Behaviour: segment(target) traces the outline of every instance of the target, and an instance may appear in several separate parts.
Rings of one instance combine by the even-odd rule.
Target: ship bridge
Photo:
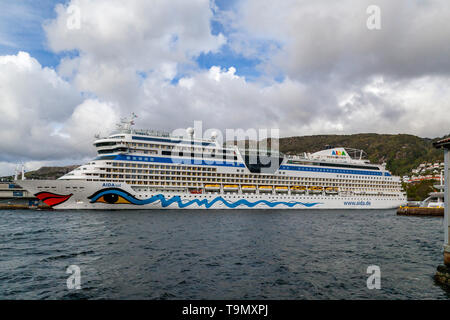
[[[278,151],[266,149],[244,149],[238,148],[239,152],[244,160],[246,166],[251,173],[268,173],[272,174],[276,172],[280,167],[284,160],[284,154]]]

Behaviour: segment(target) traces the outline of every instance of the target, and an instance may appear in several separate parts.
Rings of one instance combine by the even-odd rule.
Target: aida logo
[[[346,155],[345,151],[341,151],[333,150],[332,153],[332,155],[337,156],[346,156]]]
[[[121,184],[109,183],[103,183],[102,187],[121,187]]]

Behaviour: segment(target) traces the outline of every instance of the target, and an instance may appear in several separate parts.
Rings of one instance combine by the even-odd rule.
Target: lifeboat
[[[224,185],[223,190],[226,191],[237,191],[238,189],[238,185]]]
[[[271,192],[272,190],[272,186],[262,185],[263,186],[259,186],[258,188],[260,192]]]
[[[333,194],[331,195],[338,194],[338,188],[336,187],[326,187],[325,189],[325,193],[328,194]]]
[[[304,186],[293,186],[289,189],[291,189],[291,193],[305,193],[306,191],[306,187]]]
[[[288,192],[289,188],[286,186],[276,186],[275,189],[275,191],[280,193],[287,192]]]
[[[189,192],[192,194],[202,194],[202,189],[189,189]]]
[[[256,191],[256,186],[252,185],[242,185],[241,188],[242,191],[245,192],[252,192]]]
[[[319,194],[323,192],[323,187],[319,186],[312,186],[308,188],[309,192],[315,194]]]
[[[206,184],[204,187],[206,191],[219,191],[220,189],[220,185],[218,184]]]

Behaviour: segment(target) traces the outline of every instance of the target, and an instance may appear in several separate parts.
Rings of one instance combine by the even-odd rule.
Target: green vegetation
[[[422,201],[426,198],[427,198],[430,192],[438,191],[432,186],[438,183],[434,180],[424,180],[419,182],[410,184],[404,184],[403,186],[407,193],[407,199],[410,201]]]

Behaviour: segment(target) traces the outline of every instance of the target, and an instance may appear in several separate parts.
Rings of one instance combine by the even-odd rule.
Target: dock
[[[48,209],[49,207],[44,203],[31,194],[26,190],[17,185],[12,182],[8,182],[2,181],[0,184],[0,210],[5,210],[28,209]]]
[[[430,207],[399,207],[397,210],[397,215],[408,216],[434,216],[443,217],[444,215],[444,208]]]
[[[433,143],[433,146],[438,149],[444,149],[444,179],[445,183],[444,188],[444,242],[443,246],[444,252],[443,261],[443,265],[438,266],[437,271],[435,275],[435,281],[450,288],[450,236],[449,238],[450,230],[450,221],[449,217],[450,213],[450,184],[449,186],[450,178],[450,138],[447,138]]]
[[[44,205],[31,206],[23,204],[0,204],[0,210],[24,210],[28,209],[33,210],[39,209],[40,210],[54,210],[49,206],[44,204]]]

